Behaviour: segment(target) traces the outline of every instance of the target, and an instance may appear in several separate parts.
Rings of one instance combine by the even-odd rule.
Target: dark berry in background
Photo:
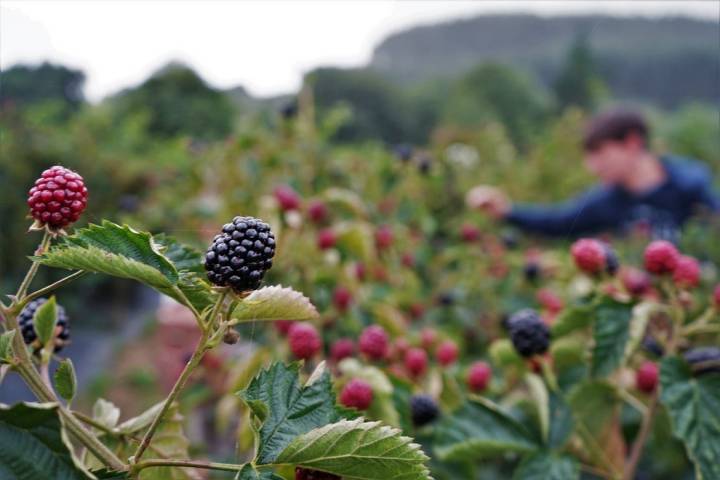
[[[416,426],[420,427],[430,423],[439,417],[440,411],[434,399],[428,395],[420,394],[412,397],[410,401],[412,423]]]
[[[36,341],[38,337],[35,331],[33,321],[35,313],[40,306],[47,302],[47,298],[38,298],[25,306],[18,317],[19,326],[25,343],[29,345]],[[61,351],[64,345],[69,342],[70,332],[68,317],[65,310],[62,306],[57,305],[57,319],[56,326],[61,328],[55,339],[55,352]]]
[[[550,331],[537,312],[531,309],[525,309],[519,311],[512,315],[508,321],[508,326],[511,339],[516,350],[522,357],[530,357],[534,355],[544,353],[548,350],[550,341]]]
[[[59,166],[53,166],[42,173],[40,178],[36,180],[34,186],[29,190],[27,202],[30,208],[32,217],[43,226],[47,226],[54,230],[59,230],[77,221],[80,215],[86,209],[88,192],[84,184],[83,178],[78,174],[66,168]]]
[[[275,238],[268,224],[256,218],[236,216],[232,222],[224,225],[221,233],[216,235],[205,256],[205,267],[209,281],[215,285],[223,287],[230,287],[237,292],[253,290],[258,288],[267,270],[271,268],[275,250]]]
[[[692,366],[694,371],[697,375],[714,372],[716,373],[720,373],[720,348],[716,347],[699,347],[687,351],[684,355],[685,360]],[[709,362],[713,362],[713,365],[708,365]],[[702,362],[703,366],[699,367],[699,366]],[[703,364],[708,364],[707,367]]]

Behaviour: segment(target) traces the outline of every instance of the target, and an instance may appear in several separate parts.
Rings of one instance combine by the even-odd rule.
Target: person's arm
[[[720,213],[720,193],[713,190],[712,181],[711,177],[706,178],[698,192],[698,202],[707,207],[711,210]]]

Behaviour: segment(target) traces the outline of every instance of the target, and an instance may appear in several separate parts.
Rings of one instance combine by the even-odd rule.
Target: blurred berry
[[[650,243],[646,248],[644,252],[644,262],[645,268],[649,273],[660,274],[672,273],[676,268],[680,255],[676,247],[670,242],[662,240],[657,240]]]
[[[373,391],[370,385],[366,381],[359,379],[351,379],[344,387],[341,392],[339,397],[340,403],[346,407],[355,408],[359,410],[366,410],[371,405],[373,398]]]
[[[359,341],[359,350],[369,358],[373,360],[382,360],[387,357],[389,348],[389,340],[386,332],[380,325],[371,325],[362,331]]]
[[[322,341],[317,330],[312,324],[304,322],[296,322],[291,327],[288,333],[288,340],[290,349],[295,357],[299,359],[310,359],[319,352],[322,347]]]
[[[476,361],[470,367],[467,376],[467,383],[469,388],[474,392],[479,392],[486,389],[492,376],[492,369],[488,363],[483,361]]]

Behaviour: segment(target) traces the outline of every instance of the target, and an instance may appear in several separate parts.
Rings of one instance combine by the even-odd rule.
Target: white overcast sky
[[[594,12],[628,16],[633,15],[652,16],[683,15],[720,21],[720,0],[700,1],[474,1],[364,1],[261,1],[254,2],[212,1],[109,1],[28,1],[0,0],[0,69],[20,62],[31,63],[48,60],[83,69],[87,73],[86,93],[91,100],[97,100],[120,89],[137,83],[169,60],[180,60],[194,67],[213,85],[224,88],[241,85],[255,95],[272,95],[297,89],[304,72],[319,65],[358,66],[368,61],[375,46],[388,34],[410,26],[468,17],[482,13],[517,12],[551,15]]]

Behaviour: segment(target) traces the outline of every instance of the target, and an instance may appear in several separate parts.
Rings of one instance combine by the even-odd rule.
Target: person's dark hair
[[[587,151],[591,151],[597,149],[606,141],[623,141],[629,134],[634,133],[640,136],[647,147],[649,133],[648,126],[642,114],[631,110],[618,109],[602,113],[592,118],[586,127],[583,139],[583,148]]]

